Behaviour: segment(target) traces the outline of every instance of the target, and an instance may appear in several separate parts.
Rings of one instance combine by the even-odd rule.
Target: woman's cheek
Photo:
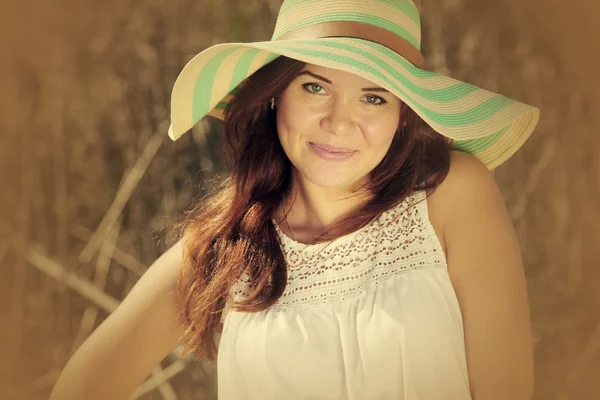
[[[396,132],[397,124],[391,121],[384,123],[374,121],[372,122],[366,122],[362,127],[362,132],[364,133],[366,141],[368,142],[370,146],[376,147],[383,146],[390,144]]]

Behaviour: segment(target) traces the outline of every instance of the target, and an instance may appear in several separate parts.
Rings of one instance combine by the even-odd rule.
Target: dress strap
[[[420,190],[415,192],[414,193],[415,205],[417,208],[420,221],[423,227],[423,231],[428,240],[427,239],[428,244],[436,254],[437,262],[443,262],[445,265],[447,261],[444,250],[440,240],[434,228],[430,218],[428,198],[426,190]]]

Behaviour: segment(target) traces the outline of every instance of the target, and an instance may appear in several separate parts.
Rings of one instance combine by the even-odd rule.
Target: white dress
[[[220,400],[269,399],[436,400],[471,400],[467,370],[462,319],[458,301],[449,277],[445,255],[429,219],[425,191],[417,191],[398,205],[386,211],[369,225],[329,243],[306,245],[295,241],[283,233],[275,223],[288,264],[288,282],[284,294],[274,306],[257,313],[230,311],[224,314],[222,334],[219,341],[217,362],[218,396]],[[234,297],[245,295],[243,280],[231,289]]]

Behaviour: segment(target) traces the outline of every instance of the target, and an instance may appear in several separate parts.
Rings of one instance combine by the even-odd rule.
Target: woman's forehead
[[[336,69],[321,66],[312,64],[307,64],[300,73],[307,71],[313,74],[324,78],[334,84],[339,83],[354,83],[357,85],[365,87],[380,87],[380,86],[367,79],[352,73]]]

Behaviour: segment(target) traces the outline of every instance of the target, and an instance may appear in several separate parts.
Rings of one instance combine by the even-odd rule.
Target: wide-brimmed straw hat
[[[536,127],[539,119],[539,110],[534,107],[458,80],[423,69],[424,61],[421,51],[421,24],[418,10],[412,0],[285,0],[280,9],[274,33],[270,41],[247,43],[229,43],[215,45],[201,52],[188,62],[175,82],[171,102],[171,124],[168,135],[175,141],[207,114],[223,119],[223,112],[240,83],[260,68],[281,55],[311,64],[349,72],[364,78],[388,90],[408,105],[428,124],[439,133],[451,139],[451,148],[475,155],[491,170],[509,158],[520,148]]]

